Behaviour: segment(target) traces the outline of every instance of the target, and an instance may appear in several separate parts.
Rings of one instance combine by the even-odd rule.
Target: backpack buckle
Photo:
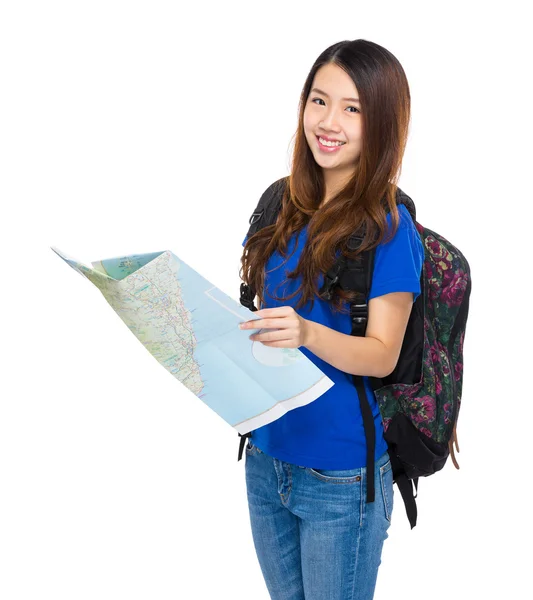
[[[254,211],[251,216],[249,220],[249,224],[252,225],[258,221],[262,216],[264,212],[265,209],[263,207],[262,209],[256,212]]]
[[[319,295],[324,299],[330,301],[333,295],[333,289],[338,282],[346,264],[346,260],[344,256],[341,255],[337,260],[337,261],[324,275],[323,284],[320,290]]]
[[[320,293],[321,297],[326,300],[331,300],[333,293],[332,289],[339,280],[339,275],[337,274],[333,277],[330,276],[328,272],[324,276],[324,281]]]
[[[362,336],[365,332],[368,319],[368,306],[366,302],[362,304],[350,304],[350,316],[352,324],[352,335],[358,335]]]
[[[257,309],[253,303],[255,296],[250,287],[246,283],[241,283],[240,288],[240,303],[247,308],[252,311],[256,311]]]

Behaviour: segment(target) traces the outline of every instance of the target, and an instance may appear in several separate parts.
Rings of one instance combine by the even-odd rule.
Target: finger
[[[289,340],[294,339],[294,334],[290,330],[284,329],[280,329],[280,330],[265,332],[258,334],[251,335],[250,338],[251,340],[264,342],[265,341],[276,341]]]
[[[262,341],[263,345],[270,347],[287,348],[294,348],[296,347],[292,340],[280,340],[282,341],[263,342]]]
[[[282,307],[263,308],[255,313],[263,317],[273,317],[286,316],[294,310],[291,306],[280,306]]]
[[[299,323],[298,319],[291,319],[287,317],[279,317],[277,318],[266,318],[261,321],[262,325],[261,326],[262,328],[271,329],[280,328],[287,329],[291,329],[297,327]]]
[[[275,319],[263,319],[259,321],[257,326],[254,322],[253,328],[266,329],[270,329],[287,328],[287,321],[279,318]]]

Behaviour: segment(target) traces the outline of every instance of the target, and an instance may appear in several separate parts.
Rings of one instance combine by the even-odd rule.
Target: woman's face
[[[304,109],[303,122],[305,135],[309,146],[318,165],[325,171],[325,175],[350,175],[353,171],[360,154],[362,135],[362,128],[361,105],[358,101],[358,92],[352,80],[346,72],[335,64],[328,64],[323,66],[316,72],[312,87]],[[318,135],[345,143],[338,148],[329,149],[322,146],[318,139]]]

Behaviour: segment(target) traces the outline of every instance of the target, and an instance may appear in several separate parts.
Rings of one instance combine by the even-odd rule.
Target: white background
[[[204,2],[188,6],[177,2],[4,2],[0,11],[1,278],[2,364],[0,419],[0,596],[3,600],[233,598],[269,599],[251,539],[243,461],[237,462],[238,434],[159,365],[133,336],[97,290],[49,249],[53,245],[85,262],[114,256],[169,249],[238,301],[241,246],[251,214],[266,186],[288,173],[300,91],[314,60],[327,46],[342,40],[364,38],[385,46],[402,62],[412,95],[412,122],[400,185],[416,202],[418,222],[443,235],[463,252],[471,266],[473,284],[465,344],[463,397],[458,427],[460,471],[450,462],[435,476],[419,481],[418,526],[410,530],[401,496],[395,485],[395,508],[380,567],[375,598],[450,599],[531,597],[531,393],[530,297],[531,181],[532,99],[530,95],[532,50],[524,2],[286,2]]]

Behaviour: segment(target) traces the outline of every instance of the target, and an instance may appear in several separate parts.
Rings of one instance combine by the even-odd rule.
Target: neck
[[[346,185],[353,175],[353,172],[342,174],[323,170],[324,176],[325,192],[324,197],[320,205],[321,208],[324,205]]]

